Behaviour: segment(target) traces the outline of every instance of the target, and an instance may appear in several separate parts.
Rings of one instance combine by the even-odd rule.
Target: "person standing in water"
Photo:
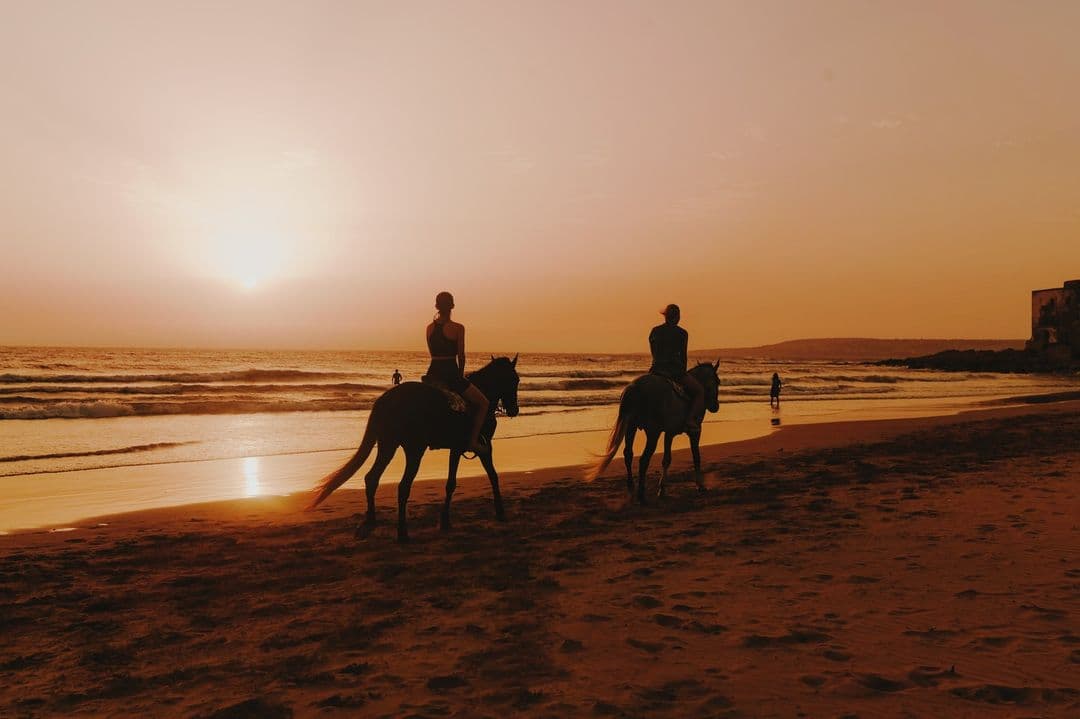
[[[452,391],[460,395],[468,403],[473,423],[467,450],[476,453],[487,453],[488,445],[480,443],[480,432],[490,403],[483,393],[464,376],[465,360],[465,329],[463,325],[450,319],[454,305],[454,297],[444,290],[436,295],[435,306],[438,313],[426,329],[426,339],[431,358],[426,377],[446,385]]]
[[[402,380],[402,376],[399,369],[395,369],[392,378],[392,383],[394,387],[400,384]]]
[[[653,361],[649,373],[666,377],[677,382],[685,389],[691,400],[686,426],[688,431],[700,434],[701,428],[699,417],[704,415],[704,388],[687,370],[688,331],[678,326],[681,316],[680,308],[674,304],[669,304],[662,312],[666,323],[654,327],[648,338]]]
[[[770,406],[779,409],[780,403],[780,395],[782,384],[778,374],[774,372],[772,379],[770,393]]]

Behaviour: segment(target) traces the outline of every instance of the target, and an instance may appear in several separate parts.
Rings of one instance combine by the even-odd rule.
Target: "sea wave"
[[[533,372],[523,371],[519,373],[521,379],[529,378],[548,379],[553,378],[557,379],[561,378],[580,379],[625,377],[633,378],[647,372],[643,370],[617,370],[566,370]]]
[[[36,383],[41,384],[114,383],[160,382],[185,384],[194,383],[227,382],[256,382],[302,380],[315,378],[332,379],[340,379],[357,376],[355,373],[285,369],[267,369],[251,368],[249,369],[215,372],[193,373],[125,374],[69,374],[59,375],[37,374],[0,374],[0,384]]]
[[[59,452],[59,453],[0,456],[0,463],[53,459],[97,456],[125,454],[172,448],[193,444],[198,442],[158,442],[160,443],[143,444],[111,449],[86,451]]]
[[[137,402],[98,400],[82,402],[66,401],[30,406],[0,407],[0,419],[20,419],[27,420],[50,419],[93,419],[136,416],[275,413],[286,412],[344,411],[369,410],[374,400],[370,397],[350,399],[278,400],[253,400],[247,399],[221,400],[211,399],[188,401]]]
[[[333,383],[301,384],[205,384],[201,383],[187,384],[141,385],[109,385],[88,387],[77,385],[20,385],[8,387],[0,387],[0,402],[5,401],[4,396],[41,394],[48,395],[65,394],[112,395],[174,395],[197,394],[220,394],[241,391],[248,394],[287,392],[295,394],[301,392],[366,392],[387,390],[386,385],[380,385],[350,382]]]
[[[622,380],[597,378],[582,378],[578,379],[566,379],[543,382],[535,382],[523,383],[520,388],[522,392],[535,391],[567,390],[572,391],[588,390],[621,389],[629,383]]]

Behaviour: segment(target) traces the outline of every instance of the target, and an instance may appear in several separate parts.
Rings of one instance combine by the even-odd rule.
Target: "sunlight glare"
[[[247,291],[280,277],[294,258],[295,243],[286,230],[288,224],[280,208],[275,208],[273,203],[239,202],[233,207],[217,214],[207,228],[210,242],[210,255],[207,259],[213,273],[222,279]]]
[[[245,482],[245,497],[255,497],[261,494],[259,466],[260,462],[260,457],[248,457],[243,459],[243,471]]]

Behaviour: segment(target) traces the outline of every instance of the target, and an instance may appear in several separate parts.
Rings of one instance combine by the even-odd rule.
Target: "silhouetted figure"
[[[437,311],[435,318],[426,328],[426,337],[431,359],[426,378],[444,384],[452,391],[461,395],[468,404],[473,418],[473,426],[467,450],[476,453],[486,453],[489,447],[480,443],[479,436],[489,405],[488,400],[480,390],[464,377],[465,360],[465,327],[451,319],[454,302],[453,295],[444,291],[436,296],[435,306]]]
[[[632,468],[634,440],[639,429],[646,434],[645,446],[640,456],[637,489],[638,502],[645,503],[645,489],[648,467],[661,434],[664,438],[663,470],[657,492],[660,497],[664,494],[671,462],[671,447],[674,436],[685,432],[688,436],[694,464],[695,480],[700,491],[705,491],[704,477],[701,470],[700,432],[688,430],[687,413],[688,399],[675,391],[670,380],[661,375],[645,374],[631,382],[622,393],[617,419],[604,454],[589,475],[593,480],[607,468],[621,444],[625,444],[623,455],[626,468],[628,492],[634,493],[634,481]],[[718,388],[719,390],[718,361],[714,364],[706,362],[698,365],[689,371],[703,389],[704,407],[714,413],[719,410]],[[704,412],[695,416],[699,427]]]
[[[394,387],[400,384],[402,380],[402,376],[399,370],[396,368],[392,376],[392,383]]]
[[[770,406],[779,409],[780,403],[780,395],[782,383],[777,372],[772,375],[772,380],[770,392]]]
[[[703,388],[700,382],[687,372],[687,357],[688,335],[686,330],[678,326],[681,316],[680,308],[674,304],[669,304],[662,312],[665,318],[665,323],[654,327],[649,336],[649,343],[652,356],[652,366],[648,372],[675,380],[685,389],[691,400],[686,423],[688,432],[700,433],[701,427],[700,423],[704,413],[704,401]]]
[[[325,477],[314,489],[310,508],[314,508],[357,472],[377,447],[375,460],[364,478],[367,506],[366,518],[357,528],[357,537],[366,537],[374,530],[376,523],[375,501],[380,479],[399,447],[404,450],[406,462],[403,474],[397,486],[398,524],[398,541],[408,541],[407,505],[412,485],[427,447],[450,449],[446,492],[440,524],[444,531],[450,529],[450,505],[456,486],[456,477],[466,438],[471,430],[472,418],[460,411],[455,411],[446,393],[433,385],[419,382],[405,382],[387,390],[375,400],[358,450],[345,464]],[[509,418],[519,414],[517,396],[519,381],[515,358],[495,358],[486,366],[470,373],[467,378],[490,402],[481,433],[489,445],[496,432],[498,422],[493,409],[501,404]],[[500,521],[505,518],[498,477],[491,454],[487,452],[479,457],[492,486],[496,517]]]

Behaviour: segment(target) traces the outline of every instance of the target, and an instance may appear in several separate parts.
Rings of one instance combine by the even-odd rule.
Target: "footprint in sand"
[[[1032,613],[1042,620],[1055,622],[1064,620],[1067,614],[1064,610],[1050,608],[1046,608],[1033,604],[1025,604],[1020,606],[1020,609],[1026,612]]]
[[[639,595],[634,598],[633,602],[636,606],[647,609],[654,609],[663,606],[663,602],[652,596],[646,595]]]
[[[848,580],[848,583],[855,584],[864,584],[877,583],[881,581],[881,577],[876,577],[860,575],[851,575]]]
[[[626,641],[629,645],[647,652],[651,654],[656,654],[662,651],[665,647],[664,643],[650,642],[628,638]]]
[[[857,680],[860,685],[875,692],[886,693],[894,693],[909,688],[910,685],[905,682],[890,679],[877,674],[866,674],[859,677]]]
[[[921,666],[912,670],[908,675],[908,679],[914,684],[921,687],[936,687],[943,681],[960,679],[960,675],[955,672],[955,666],[948,669],[942,669],[938,667],[928,666]]]
[[[440,692],[462,687],[470,684],[463,676],[456,674],[440,676],[431,677],[426,683],[428,689],[435,692]]]
[[[996,705],[1009,704],[1018,706],[1053,705],[1076,702],[1080,697],[1080,690],[1069,688],[1017,687],[987,684],[967,687],[958,687],[950,690],[950,694],[972,701],[978,701]]]

